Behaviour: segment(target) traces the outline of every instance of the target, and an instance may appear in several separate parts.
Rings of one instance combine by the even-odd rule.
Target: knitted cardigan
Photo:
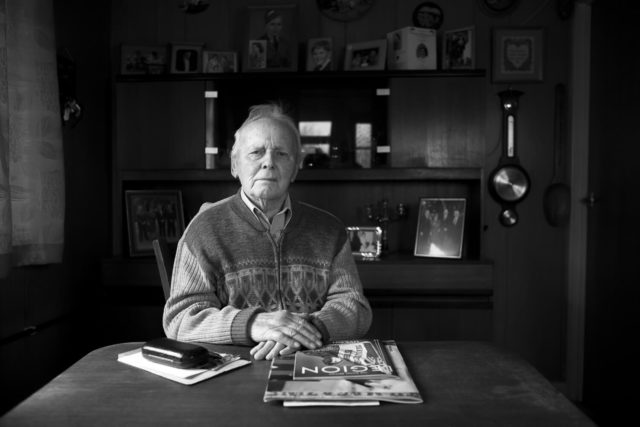
[[[213,204],[205,204],[189,225],[178,244],[172,276],[171,292],[164,309],[163,326],[167,336],[184,341],[196,341],[223,344],[253,345],[248,328],[253,316],[259,312],[285,310],[292,312],[310,314],[312,322],[323,333],[323,341],[360,338],[368,331],[372,317],[370,305],[364,295],[344,226],[337,218],[323,210],[292,200],[291,219],[277,242],[243,202],[239,193]]]

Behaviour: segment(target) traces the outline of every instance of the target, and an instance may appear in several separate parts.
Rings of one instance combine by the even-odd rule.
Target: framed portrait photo
[[[374,259],[380,256],[382,248],[382,230],[380,227],[366,226],[350,226],[346,228],[348,238],[351,245],[352,253],[357,259]]]
[[[136,74],[161,74],[165,72],[167,61],[167,50],[166,46],[143,46],[121,45],[121,74],[133,75]]]
[[[201,61],[203,44],[187,43],[171,43],[171,65],[170,72],[173,74],[178,74],[201,73],[202,68]]]
[[[293,5],[253,6],[248,6],[248,26],[247,49],[244,56],[243,71],[297,71],[297,56],[298,52],[297,31],[297,7]]]
[[[543,28],[495,28],[492,34],[493,38],[492,65],[492,82],[539,82],[543,81],[544,33]]]
[[[329,71],[333,70],[333,43],[332,38],[313,38],[308,40],[307,44],[307,48],[306,71]]]
[[[202,70],[203,73],[232,73],[237,72],[237,56],[235,52],[207,51],[203,51],[202,60],[203,69]]]
[[[126,190],[125,195],[125,203],[130,257],[153,255],[152,241],[159,237],[165,238],[168,243],[176,243],[182,235],[185,227],[181,192],[177,190]]]
[[[387,41],[383,39],[372,41],[348,44],[346,48],[345,57],[345,64],[344,69],[348,71],[385,70],[387,51]]]
[[[414,255],[422,257],[449,258],[461,258],[464,238],[464,229],[466,209],[466,198],[421,198],[419,202],[419,209],[415,242]]]
[[[442,65],[443,69],[471,69],[475,68],[475,28],[471,26],[469,27],[446,31],[443,33],[443,56]]]

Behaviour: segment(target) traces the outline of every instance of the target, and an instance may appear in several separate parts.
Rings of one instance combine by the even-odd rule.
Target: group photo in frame
[[[232,73],[237,72],[237,56],[235,52],[208,51],[203,51],[203,68],[202,73]]]
[[[466,198],[420,198],[419,209],[415,242],[414,255],[422,257],[447,258],[461,258],[464,238],[464,228],[466,209]]]
[[[472,26],[453,30],[445,31],[443,35],[443,50],[442,69],[471,69],[475,68],[475,28]]]
[[[543,81],[544,51],[544,32],[542,28],[495,28],[492,33],[492,82],[539,82]]]
[[[121,45],[121,74],[133,75],[136,74],[160,74],[164,73],[167,62],[167,50],[166,46],[151,46]]]
[[[297,37],[297,13],[296,5],[288,5],[260,6],[248,6],[248,34],[243,64],[243,71],[297,71],[297,63],[298,46]]]
[[[129,254],[133,257],[149,255],[153,255],[153,239],[163,238],[169,243],[176,243],[183,234],[185,226],[181,191],[177,190],[126,190],[125,195],[125,204],[129,245]]]
[[[202,71],[201,60],[203,44],[187,43],[173,43],[171,46],[171,65],[170,72],[173,74],[178,74],[201,73]]]
[[[382,230],[380,227],[372,226],[350,226],[346,228],[348,238],[351,245],[352,253],[355,256],[359,258],[376,258],[380,256],[382,248]]]
[[[325,37],[323,38],[313,38],[308,40],[307,45],[307,50],[306,71],[329,71],[333,70],[333,43],[332,38]]]
[[[348,71],[375,70],[384,70],[387,60],[387,43],[386,39],[382,39],[365,42],[353,43],[346,45],[345,60],[345,64],[344,69]]]

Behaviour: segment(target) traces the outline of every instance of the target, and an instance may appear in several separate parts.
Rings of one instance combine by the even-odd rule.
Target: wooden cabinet
[[[302,169],[291,189],[292,196],[333,212],[347,225],[377,225],[366,218],[366,206],[386,201],[392,210],[401,202],[407,209],[407,217],[388,224],[389,250],[377,261],[358,263],[364,287],[376,312],[372,335],[409,339],[491,339],[493,265],[482,257],[482,204],[484,193],[483,170],[478,166],[483,144],[483,70],[396,72],[269,73],[218,75],[119,76],[115,83],[115,116],[113,150],[113,257],[103,261],[103,286],[118,295],[124,287],[161,287],[152,259],[128,258],[123,196],[127,189],[179,189],[182,193],[186,221],[193,217],[203,202],[218,200],[236,192],[239,184],[229,174],[227,153],[233,141],[233,133],[246,116],[248,105],[280,98],[291,108],[295,120],[331,120],[334,129],[326,143],[338,147],[342,157],[334,168]],[[448,260],[413,257],[419,202],[420,197],[462,197],[468,201],[462,259]],[[361,167],[362,157],[356,157],[355,123],[371,123],[370,167]],[[205,147],[217,149],[215,161],[205,155]]]

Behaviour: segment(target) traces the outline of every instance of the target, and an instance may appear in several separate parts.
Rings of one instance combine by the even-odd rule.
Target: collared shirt
[[[241,191],[241,197],[243,201],[258,220],[266,227],[273,238],[278,241],[281,234],[284,229],[288,224],[292,216],[291,205],[291,201],[288,194],[280,211],[275,215],[270,222],[268,218],[262,210],[253,203],[243,191]]]

